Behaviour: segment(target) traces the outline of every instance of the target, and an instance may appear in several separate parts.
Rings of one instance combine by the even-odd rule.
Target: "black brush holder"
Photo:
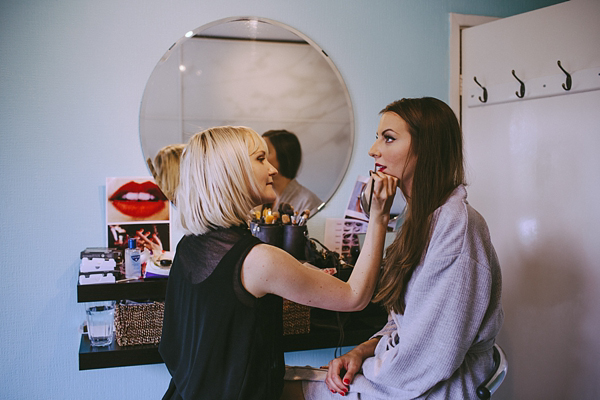
[[[305,254],[307,237],[308,233],[306,225],[283,225],[283,244],[282,248],[297,259],[300,260],[306,260],[306,256]]]
[[[282,225],[273,225],[263,224],[251,223],[251,231],[253,235],[265,243],[281,248],[283,248],[283,229]]]

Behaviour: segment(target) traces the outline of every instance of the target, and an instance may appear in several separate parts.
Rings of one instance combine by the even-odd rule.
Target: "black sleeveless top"
[[[166,295],[163,328],[159,351],[172,377],[171,385],[165,397],[171,399],[237,399],[278,400],[283,386],[284,362],[282,347],[282,298],[272,295],[256,298],[245,290],[241,282],[241,266],[247,254],[260,240],[252,236],[249,230],[237,227],[212,231],[204,235],[183,237],[179,243],[169,277]]]

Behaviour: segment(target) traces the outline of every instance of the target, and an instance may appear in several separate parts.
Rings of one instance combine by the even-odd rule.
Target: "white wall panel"
[[[509,358],[509,374],[497,398],[514,399],[536,399],[597,398],[600,394],[598,357],[600,346],[600,198],[600,90],[551,97],[514,99],[509,103],[468,107],[468,98],[463,98],[463,122],[468,168],[470,201],[486,218],[501,262],[504,280],[503,301],[506,318],[499,340]],[[600,3],[592,0],[565,3],[468,29],[464,32],[463,77],[466,91],[477,89],[473,76],[489,87],[514,83],[516,92],[518,84],[511,74],[512,69],[519,71],[524,82],[558,73],[557,59],[571,72],[600,67]]]

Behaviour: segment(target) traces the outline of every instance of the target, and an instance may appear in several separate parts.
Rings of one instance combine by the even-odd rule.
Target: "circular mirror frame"
[[[326,62],[337,79],[340,88],[344,95],[347,107],[349,130],[346,144],[348,147],[343,164],[340,162],[339,175],[332,182],[331,189],[328,195],[322,199],[323,203],[318,208],[319,211],[325,206],[338,189],[347,172],[353,151],[355,133],[354,114],[351,99],[346,85],[340,73],[325,51],[324,51],[312,40],[301,32],[285,24],[270,19],[259,17],[230,17],[211,22],[201,26],[189,32],[172,45],[163,56],[155,67],[149,79],[143,95],[140,110],[139,129],[142,151],[145,159],[153,160],[156,154],[146,150],[144,145],[145,141],[144,134],[144,105],[147,100],[148,88],[152,79],[152,77],[163,61],[167,59],[173,50],[192,37],[212,28],[233,22],[244,22],[252,24],[264,23],[283,30],[296,36],[311,46],[312,49],[317,51]]]

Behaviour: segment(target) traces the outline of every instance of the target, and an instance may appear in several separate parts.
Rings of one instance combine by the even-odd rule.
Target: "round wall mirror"
[[[301,145],[302,159],[296,180],[315,194],[322,202],[318,208],[322,208],[335,192],[342,180],[349,164],[353,147],[354,127],[352,106],[346,86],[337,69],[325,52],[306,36],[294,29],[275,21],[253,17],[237,17],[216,21],[188,33],[171,47],[158,62],[149,79],[144,92],[140,112],[140,134],[142,150],[146,160],[154,160],[160,149],[173,144],[185,144],[193,134],[213,126],[228,125],[248,126],[260,134],[270,130],[286,130],[295,134]]]

